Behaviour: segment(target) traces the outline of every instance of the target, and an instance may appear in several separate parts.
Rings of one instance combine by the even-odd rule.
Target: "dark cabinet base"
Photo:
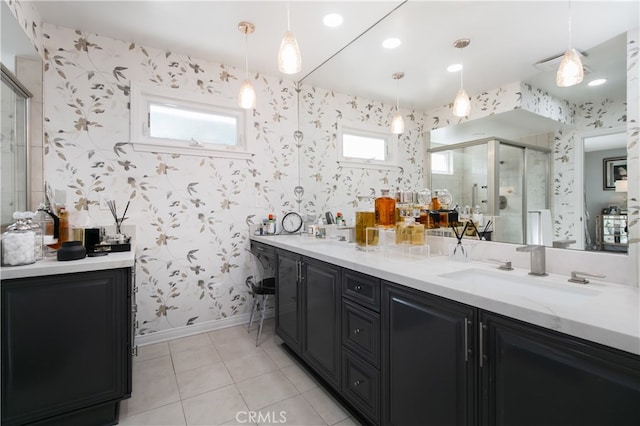
[[[483,423],[487,425],[556,425],[560,426],[577,425],[640,425],[640,361],[638,357],[500,316],[492,314],[484,314],[482,321],[486,326],[487,360],[483,373],[484,416]]]
[[[43,420],[29,424],[40,426],[76,426],[99,425],[114,425],[118,423],[120,401],[117,401],[90,407],[70,413]]]
[[[278,333],[333,395],[357,413],[362,424],[405,425],[546,425],[640,425],[640,356],[611,348],[390,282],[354,271],[341,270],[342,298],[337,300],[335,270],[324,263],[309,261],[312,266],[309,270],[295,263],[303,257],[278,249],[280,259],[278,281]],[[304,271],[311,272],[312,279],[304,284]],[[335,372],[338,354],[341,370]]]
[[[118,402],[131,396],[131,319],[132,277],[130,268],[117,269],[6,280],[2,282],[2,424],[7,426],[29,424],[91,425],[114,424],[117,420]]]

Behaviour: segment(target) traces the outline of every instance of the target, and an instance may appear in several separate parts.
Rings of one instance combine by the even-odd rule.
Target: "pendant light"
[[[392,119],[391,126],[391,134],[402,134],[405,129],[404,121],[402,116],[399,110],[399,80],[404,77],[404,72],[397,72],[392,75],[392,77],[397,83],[396,111]]]
[[[245,79],[241,86],[239,94],[239,106],[244,109],[253,109],[256,105],[256,94],[253,86],[249,78],[248,63],[248,35],[253,33],[256,29],[253,23],[243,21],[238,24],[239,31],[245,34]]]
[[[569,1],[569,20],[568,24],[569,30],[569,50],[565,52],[557,72],[556,81],[558,87],[568,87],[576,85],[582,82],[584,77],[584,69],[580,58],[580,54],[572,47],[572,36],[571,13],[571,4]]]
[[[290,15],[289,2],[287,2],[287,29],[281,43],[278,54],[278,67],[279,71],[285,74],[295,74],[301,71],[301,54],[295,37],[290,28]]]
[[[463,87],[463,80],[464,64],[462,59],[462,67],[460,71],[460,88],[454,101],[452,111],[455,116],[460,117],[464,117],[470,114],[471,105],[469,96]],[[459,39],[454,42],[454,47],[459,49],[463,49],[469,45],[471,39]]]

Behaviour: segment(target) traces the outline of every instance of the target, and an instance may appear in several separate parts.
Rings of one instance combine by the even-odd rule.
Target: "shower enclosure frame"
[[[510,146],[522,149],[522,164],[523,178],[521,183],[522,189],[522,199],[521,203],[522,219],[521,233],[523,241],[521,243],[527,243],[528,209],[527,203],[528,197],[528,191],[526,179],[531,168],[529,156],[526,154],[530,151],[537,151],[547,154],[547,160],[544,166],[544,174],[546,178],[545,209],[551,209],[552,178],[551,173],[551,149],[495,137],[490,137],[471,141],[435,147],[427,149],[430,173],[431,185],[433,187],[433,175],[431,171],[431,153],[448,151],[483,145],[487,145],[487,186],[486,215],[499,217],[500,208],[500,178],[499,174],[500,158],[500,145]]]

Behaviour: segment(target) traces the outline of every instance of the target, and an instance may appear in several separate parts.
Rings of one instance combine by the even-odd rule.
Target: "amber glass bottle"
[[[375,199],[375,218],[376,226],[383,228],[394,228],[396,223],[396,203],[395,199],[390,197],[388,188],[381,191],[381,196]]]

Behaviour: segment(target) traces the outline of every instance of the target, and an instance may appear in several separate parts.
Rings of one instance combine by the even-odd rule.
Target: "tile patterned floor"
[[[133,365],[133,398],[121,402],[120,425],[152,426],[169,425],[293,425],[297,426],[358,425],[357,421],[305,371],[301,365],[280,347],[281,340],[274,334],[273,320],[266,320],[260,347],[255,347],[256,327],[248,334],[246,325],[233,327],[161,343],[140,347]]]

